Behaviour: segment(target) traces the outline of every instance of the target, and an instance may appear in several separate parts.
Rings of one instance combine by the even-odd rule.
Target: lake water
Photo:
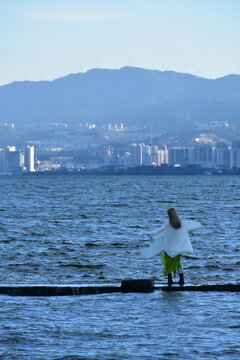
[[[149,259],[140,258],[140,250],[149,244],[150,234],[167,220],[166,210],[170,207],[176,207],[182,219],[193,219],[201,222],[202,227],[191,235],[194,255],[182,257],[186,284],[206,284],[239,283],[240,247],[240,178],[236,176],[187,176],[175,177],[159,176],[85,177],[70,175],[36,175],[32,176],[0,176],[0,284],[119,284],[123,278],[155,278],[156,285],[167,283],[161,272],[160,256]],[[0,296],[0,359],[59,359],[63,360],[94,359],[240,359],[240,314],[238,293],[165,293],[159,290],[149,294],[108,294],[98,295],[36,298]]]

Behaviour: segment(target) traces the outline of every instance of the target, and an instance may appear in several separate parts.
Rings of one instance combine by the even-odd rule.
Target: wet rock
[[[140,279],[136,280],[132,279],[126,279],[122,281],[121,287],[121,291],[124,292],[149,292],[154,290],[154,280],[150,279]]]

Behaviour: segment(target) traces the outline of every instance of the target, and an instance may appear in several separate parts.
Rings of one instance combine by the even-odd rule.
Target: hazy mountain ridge
[[[166,131],[174,130],[191,130],[200,124],[213,120],[225,121],[240,124],[240,75],[231,75],[213,80],[171,71],[148,70],[139,68],[125,67],[118,70],[98,69],[93,69],[83,73],[73,74],[51,81],[45,81],[33,82],[29,81],[15,82],[0,87],[0,122],[12,122],[16,124],[24,124],[55,121],[57,122],[64,121],[69,123],[90,121],[98,124],[109,122],[122,122],[126,125],[147,125],[151,123]]]

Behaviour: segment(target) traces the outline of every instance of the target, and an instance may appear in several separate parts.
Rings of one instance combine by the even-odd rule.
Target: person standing
[[[143,249],[142,254],[145,257],[150,258],[157,254],[161,253],[161,261],[164,267],[163,272],[164,276],[168,276],[168,284],[170,287],[173,283],[172,274],[173,274],[175,278],[178,273],[179,277],[179,284],[184,286],[184,278],[183,271],[181,263],[181,256],[187,254],[192,254],[193,250],[191,242],[189,236],[189,232],[200,228],[201,224],[196,221],[189,221],[191,220],[181,221],[181,220],[175,208],[170,208],[167,212],[169,220],[165,224],[165,225],[154,233],[151,236],[153,240],[149,247]]]

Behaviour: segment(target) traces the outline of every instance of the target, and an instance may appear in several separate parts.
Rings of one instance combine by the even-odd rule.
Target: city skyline
[[[102,155],[100,148],[98,151],[99,158],[85,163],[79,158],[77,159],[72,156],[55,155],[46,160],[38,160],[34,146],[26,146],[24,151],[16,148],[16,146],[10,146],[0,149],[0,173],[24,173],[43,172],[63,170],[70,172],[75,171],[94,169],[113,168],[122,168],[127,169],[141,167],[159,167],[163,166],[168,168],[177,167],[185,168],[189,166],[197,166],[201,168],[212,169],[240,169],[240,140],[232,140],[231,145],[224,141],[215,143],[196,143],[191,146],[177,146],[157,145],[155,144],[151,145],[143,143],[133,143],[129,144],[119,153],[117,146],[107,145],[102,151]]]
[[[15,0],[0,3],[0,20],[1,48],[0,67],[2,71],[0,78],[0,86],[14,81],[31,80],[51,80],[71,73],[84,72],[93,68],[120,68],[126,65],[161,70],[171,70],[188,73],[207,78],[218,78],[232,73],[239,74],[240,70],[238,60],[240,53],[240,48],[238,38],[240,27],[238,19],[240,4],[237,0],[207,1],[172,0],[167,2],[151,0],[147,3],[137,0],[117,2],[112,2],[105,0],[100,3],[94,0],[87,2],[70,0],[31,2],[24,0],[20,2]]]

